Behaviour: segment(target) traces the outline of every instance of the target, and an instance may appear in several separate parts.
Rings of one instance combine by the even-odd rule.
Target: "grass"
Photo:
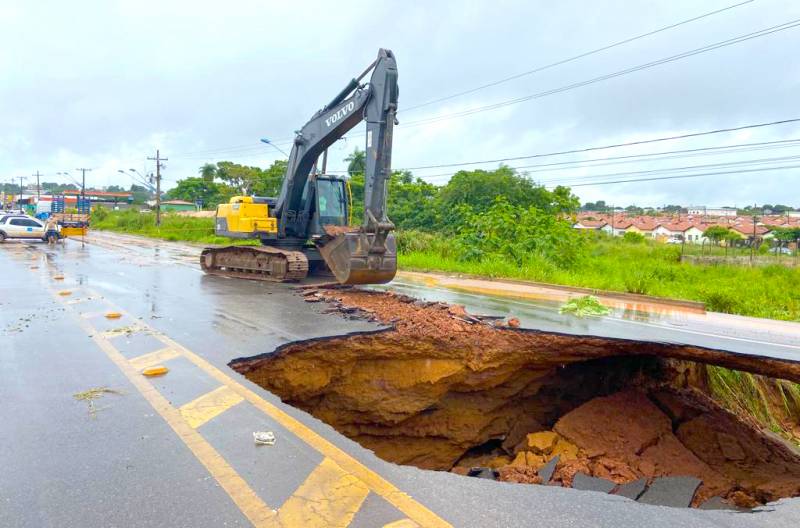
[[[800,444],[800,384],[714,366],[706,366],[709,391],[712,397],[724,407],[738,415],[748,415],[754,418],[759,425]]]
[[[399,264],[402,269],[459,273],[496,278],[509,278],[705,302],[708,310],[736,314],[800,322],[800,270],[777,265],[752,268],[727,264],[701,265],[680,262],[680,247],[655,243],[630,243],[617,239],[586,239],[587,252],[572,268],[561,268],[544,259],[532,255],[521,264],[500,255],[490,255],[475,261],[461,260],[453,244],[443,236],[415,231],[406,231],[398,234]],[[161,228],[156,228],[153,214],[133,211],[111,212],[93,213],[92,228],[147,236],[154,238],[203,244],[258,244],[258,241],[237,241],[213,235],[213,218],[182,217],[172,214],[163,215]]]
[[[727,264],[711,265],[698,265],[680,262],[680,247],[663,245],[655,243],[633,244],[618,240],[587,240],[587,254],[572,268],[560,268],[543,259],[532,256],[520,265],[510,259],[495,254],[478,261],[460,261],[448,244],[438,241],[425,245],[418,242],[400,244],[399,264],[402,268],[423,271],[440,271],[485,276],[495,278],[510,278],[557,284],[705,302],[708,310],[736,314],[800,322],[800,270],[777,265],[752,268]],[[424,234],[419,239],[424,239],[430,235]]]
[[[201,244],[222,245],[256,245],[260,243],[256,240],[234,240],[224,237],[214,235],[214,218],[206,218],[185,217],[167,213],[162,215],[161,227],[155,227],[155,213],[142,213],[132,210],[111,212],[103,209],[93,212],[91,223],[92,229],[105,230],[133,234],[172,241],[183,241]]]

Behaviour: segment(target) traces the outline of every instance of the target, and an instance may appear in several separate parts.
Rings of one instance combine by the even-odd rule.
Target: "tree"
[[[273,196],[277,194],[286,166],[286,161],[277,161],[266,171],[258,167],[246,166],[227,161],[218,162],[214,175],[227,185],[235,189],[236,193],[243,195],[264,195]]]
[[[719,242],[726,239],[730,231],[727,227],[715,225],[707,228],[704,232],[704,237],[710,240],[716,244],[714,245],[719,245]]]
[[[119,193],[126,192],[125,189],[117,185],[111,185],[106,187],[106,191],[109,192],[115,192]]]
[[[465,205],[475,212],[487,211],[493,205],[495,198],[502,197],[512,205],[528,208],[532,206],[547,213],[571,213],[577,210],[580,205],[578,198],[572,194],[570,188],[561,186],[549,191],[542,186],[535,184],[529,179],[506,165],[492,171],[480,170],[457,172],[445,186],[441,188],[439,202],[440,212],[444,222],[448,223],[446,219],[457,212],[459,206]]]
[[[520,266],[533,257],[542,258],[560,267],[568,268],[575,264],[585,249],[581,234],[573,228],[571,222],[562,215],[546,212],[534,206],[525,207],[512,205],[505,197],[501,196],[494,199],[487,209],[479,212],[469,211],[469,205],[460,205],[465,222],[459,228],[455,239],[464,260],[479,260],[488,255],[498,255],[511,258]]]
[[[133,198],[133,203],[139,205],[144,204],[151,197],[151,193],[143,186],[132,184],[129,190],[132,194]]]
[[[166,193],[165,198],[182,200],[195,203],[200,199],[204,204],[209,204],[216,201],[219,193],[217,186],[214,182],[209,183],[203,177],[189,177],[189,178],[178,180],[177,185]]]
[[[258,196],[264,196],[275,197],[279,194],[284,176],[286,172],[288,163],[287,160],[275,160],[268,169],[260,171],[256,176],[255,180],[252,185],[252,193]]]
[[[353,153],[346,157],[344,161],[348,163],[348,167],[347,169],[348,173],[351,177],[357,174],[364,174],[366,169],[366,153],[358,148],[357,146]]]
[[[596,202],[588,202],[584,204],[581,208],[581,210],[586,211],[592,211],[601,212],[606,210],[608,206],[604,200],[599,200]]]
[[[419,178],[414,180],[410,171],[394,172],[389,182],[388,199],[387,209],[389,217],[399,229],[411,229],[432,230],[438,223],[437,210],[435,201],[438,195],[439,188]]]
[[[216,165],[209,163],[205,163],[199,170],[200,177],[206,182],[209,183],[213,182],[216,175],[217,169]]]

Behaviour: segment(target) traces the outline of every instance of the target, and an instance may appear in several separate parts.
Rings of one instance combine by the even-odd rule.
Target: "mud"
[[[692,504],[720,495],[731,503],[746,507],[800,494],[800,455],[790,447],[759,430],[754,424],[721,408],[704,394],[705,362],[798,380],[800,376],[791,365],[759,365],[752,359],[694,347],[518,330],[505,321],[467,313],[463,307],[417,301],[405,296],[352,289],[305,290],[301,293],[308,302],[328,302],[332,311],[389,325],[385,330],[288,344],[271,354],[234,361],[230,366],[293,405],[307,411],[390,462],[466,474],[474,467],[493,468],[501,481],[542,483],[537,471],[556,455],[559,459],[551,484],[570,486],[577,472],[623,484],[639,478],[690,475],[703,480]]]

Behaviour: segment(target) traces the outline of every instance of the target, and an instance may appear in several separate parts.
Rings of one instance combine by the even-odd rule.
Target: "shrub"
[[[623,236],[623,240],[628,243],[638,244],[642,244],[646,242],[645,236],[640,233],[632,231],[627,231]]]

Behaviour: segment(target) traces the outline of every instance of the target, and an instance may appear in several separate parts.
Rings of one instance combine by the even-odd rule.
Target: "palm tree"
[[[217,168],[214,164],[206,163],[199,170],[200,175],[207,184],[213,182],[217,172]]]
[[[366,153],[357,147],[356,148],[353,153],[344,159],[348,164],[348,172],[350,176],[357,174],[364,174],[366,162]]]

